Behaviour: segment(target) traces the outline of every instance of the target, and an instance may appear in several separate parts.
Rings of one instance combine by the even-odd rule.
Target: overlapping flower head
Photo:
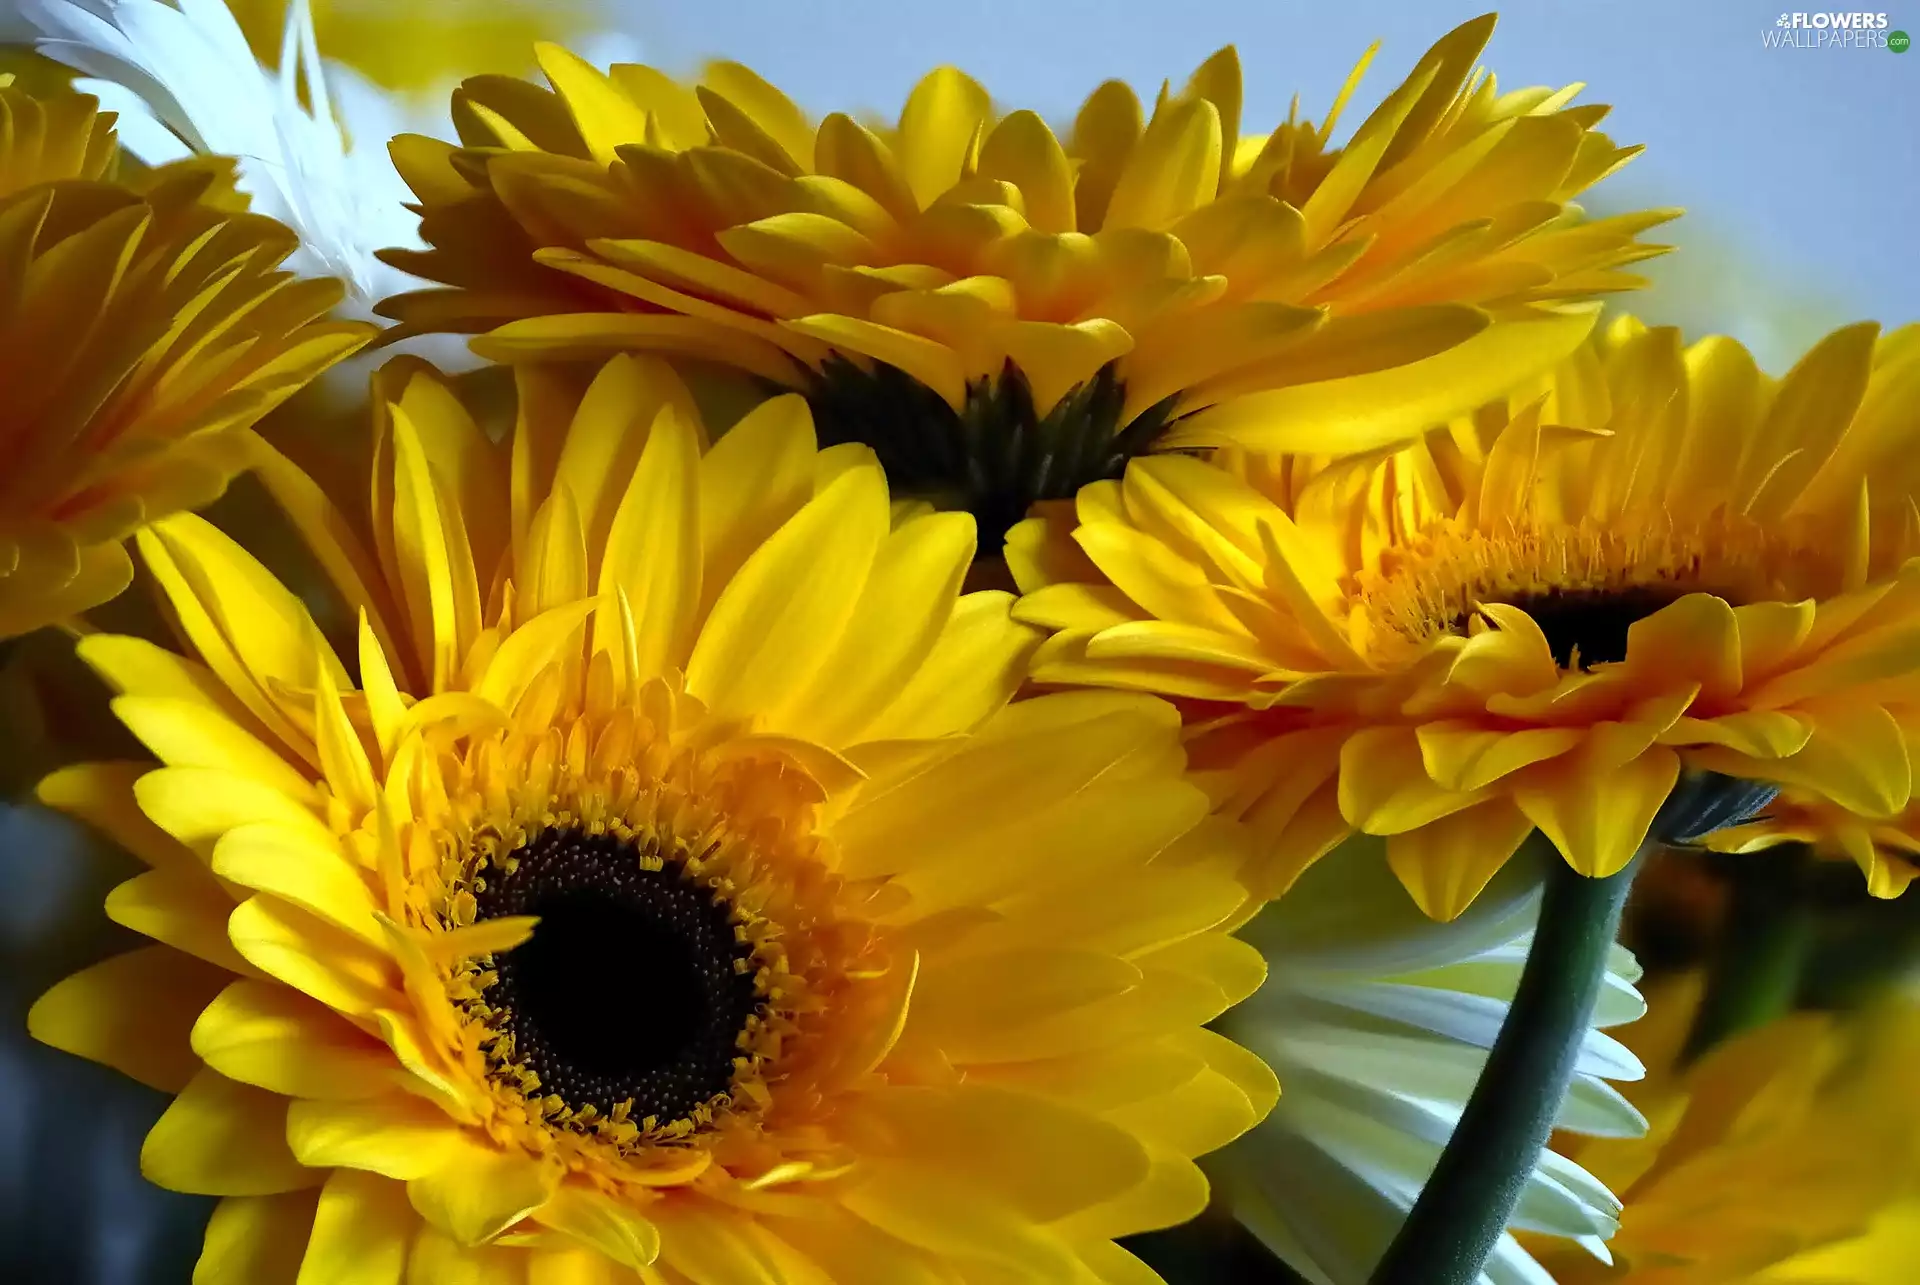
[[[222,1279],[474,1279],[715,1281],[1140,1281],[1144,1270],[1109,1238],[1190,1218],[1207,1198],[1192,1157],[1230,1140],[1273,1104],[1272,1073],[1204,1024],[1260,984],[1259,953],[1219,930],[1243,905],[1241,837],[1183,777],[1177,713],[1149,696],[1080,692],[1008,705],[1036,636],[1009,618],[1010,595],[959,591],[974,548],[972,519],[890,500],[879,465],[862,446],[817,450],[804,402],[774,399],[709,446],[684,388],[655,360],[620,356],[595,373],[523,369],[511,443],[494,445],[431,368],[400,359],[377,379],[376,460],[367,512],[339,504],[285,458],[261,447],[261,473],[358,615],[357,636],[336,652],[298,600],[230,538],[196,516],[162,521],[139,544],[190,645],[183,655],[129,637],[89,636],[81,654],[121,692],[114,708],[163,765],[89,765],[54,776],[41,797],[100,825],[154,866],[111,896],[110,913],[160,942],[69,978],[34,1008],[35,1034],[178,1094],[143,1150],[145,1172],[165,1186],[223,1196],[202,1261]]]
[[[1063,139],[1030,110],[999,111],[981,86],[954,69],[935,70],[916,86],[896,124],[872,129],[839,112],[816,121],[739,64],[715,63],[695,87],[641,65],[601,72],[556,46],[540,51],[551,90],[497,77],[467,81],[453,103],[462,146],[402,137],[394,153],[421,206],[428,252],[392,255],[392,263],[446,286],[390,300],[400,331],[484,332],[475,351],[502,360],[635,347],[716,360],[811,396],[824,438],[873,444],[897,486],[979,514],[988,553],[1034,498],[1064,497],[1149,447],[1253,432],[1279,448],[1348,451],[1403,439],[1552,365],[1583,338],[1593,312],[1568,303],[1642,284],[1622,267],[1660,251],[1635,239],[1669,210],[1587,221],[1572,200],[1634,155],[1594,129],[1607,109],[1568,105],[1576,89],[1501,92],[1473,67],[1493,20],[1470,22],[1442,39],[1340,148],[1332,137],[1359,70],[1320,124],[1291,117],[1266,137],[1241,133],[1241,68],[1231,48],[1209,58],[1179,95],[1163,92],[1148,115],[1128,86],[1111,81],[1091,95]]]
[[[1887,817],[1907,806],[1920,590],[1914,511],[1920,328],[1879,336],[1871,324],[1834,332],[1782,379],[1767,378],[1732,340],[1696,342],[1624,318],[1547,380],[1388,457],[1336,463],[1317,456],[1153,458],[1028,522],[1010,536],[1009,561],[1027,595],[1018,615],[1057,631],[1034,662],[1037,679],[1160,691],[1192,701],[1196,764],[1211,776],[1220,806],[1255,823],[1269,847],[1263,884],[1274,892],[1351,828],[1389,836],[1394,867],[1432,914],[1453,915],[1536,825],[1582,873],[1605,876],[1628,862],[1684,769],[1789,785],[1861,817]]]
[[[1568,1140],[1576,1158],[1608,1182],[1624,1199],[1620,1230],[1609,1245],[1616,1263],[1608,1271],[1543,1243],[1540,1250],[1560,1285],[1732,1285],[1822,1285],[1827,1282],[1894,1285],[1913,1264],[1914,1165],[1920,1154],[1920,1114],[1905,1087],[1920,1031],[1911,997],[1891,998],[1855,1014],[1798,1013],[1745,1032],[1689,1064],[1681,1051],[1701,994],[1699,976],[1683,976],[1650,995],[1651,1013],[1624,1034],[1649,1067],[1648,1079],[1630,1093],[1652,1122],[1647,1137]]]
[[[1765,814],[1745,824],[1718,830],[1706,838],[1707,846],[1721,852],[1744,853],[1763,851],[1787,845],[1799,845],[1819,858],[1856,862],[1866,876],[1868,890],[1876,897],[1889,898],[1901,895],[1920,871],[1920,808],[1911,803],[1894,814],[1859,814],[1812,791],[1788,790],[1767,807]]]
[[[1241,936],[1265,952],[1271,972],[1262,989],[1222,1019],[1221,1029],[1269,1061],[1281,1078],[1284,1094],[1268,1118],[1208,1164],[1229,1209],[1275,1254],[1310,1282],[1365,1282],[1426,1183],[1481,1076],[1516,993],[1539,914],[1541,870],[1528,862],[1511,863],[1465,914],[1443,925],[1429,919],[1410,901],[1386,865],[1383,839],[1358,835],[1242,928]],[[1546,1148],[1524,1177],[1524,1195],[1477,1283],[1499,1285],[1548,1279],[1514,1232],[1543,1238],[1573,1258],[1573,1241],[1603,1258],[1622,1206],[1601,1181],[1562,1154]],[[1558,1125],[1566,1134],[1625,1141],[1645,1133],[1647,1121],[1608,1081],[1638,1081],[1645,1067],[1603,1029],[1632,1023],[1647,1010],[1635,987],[1642,972],[1629,950],[1613,947],[1598,1005],[1585,1027]]]
[[[262,415],[371,337],[369,326],[323,320],[341,293],[337,282],[297,281],[275,269],[296,248],[294,233],[270,219],[245,213],[222,166],[201,163],[160,169],[120,182],[111,121],[90,97],[74,94],[38,99],[0,83],[0,281],[0,391],[0,638],[17,635],[97,605],[124,589],[133,571],[120,542],[145,521],[211,501],[242,466],[240,438]]]

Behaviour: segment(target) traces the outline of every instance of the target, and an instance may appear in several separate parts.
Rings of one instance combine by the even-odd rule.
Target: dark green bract
[[[1043,418],[1037,414],[1026,378],[1010,362],[997,378],[970,383],[964,406],[957,412],[944,398],[895,367],[876,363],[868,370],[836,355],[818,373],[808,392],[820,446],[861,443],[875,450],[896,498],[924,499],[939,508],[971,512],[979,525],[978,559],[998,558],[1007,532],[1037,500],[1071,499],[1087,482],[1120,477],[1129,459],[1151,452],[1174,419],[1176,397],[1169,397],[1121,425],[1126,390],[1109,365],[1090,380],[1075,387]]]

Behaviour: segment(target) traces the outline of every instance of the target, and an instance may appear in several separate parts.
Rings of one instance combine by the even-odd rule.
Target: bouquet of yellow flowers
[[[139,1172],[176,1193],[195,1253],[140,1249],[112,1280],[199,1285],[1135,1285],[1236,1279],[1338,1285],[1900,1285],[1920,1273],[1920,1021],[1904,977],[1920,928],[1899,897],[1920,866],[1920,328],[1842,325],[1777,374],[1730,337],[1690,335],[1617,311],[1670,208],[1589,215],[1578,202],[1634,156],[1572,88],[1503,88],[1479,65],[1495,19],[1462,23],[1384,89],[1357,67],[1325,111],[1251,122],[1234,48],[1152,95],[1110,80],[1055,122],[944,66],[916,82],[896,118],[807,110],[743,64],[714,61],[695,77],[606,57],[592,6],[0,0],[21,82],[0,84],[0,640],[12,758],[37,764],[4,814],[68,837],[32,846],[46,879],[81,861],[73,835],[137,859],[103,905],[140,943],[79,953],[23,1013],[31,1037],[153,1088]],[[0,1259],[12,1281],[82,1279],[46,1245]]]

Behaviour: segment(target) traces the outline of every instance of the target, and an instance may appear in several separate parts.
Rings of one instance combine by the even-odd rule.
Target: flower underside
[[[964,405],[956,411],[942,396],[898,368],[876,361],[865,367],[834,354],[815,375],[808,393],[821,446],[858,442],[876,451],[894,494],[972,513],[979,527],[979,558],[997,558],[1007,532],[1037,501],[1072,498],[1086,483],[1122,477],[1128,460],[1150,453],[1175,420],[1176,396],[1170,396],[1123,422],[1127,391],[1112,362],[1067,393],[1045,416],[1038,414],[1027,377],[1010,361],[996,378],[970,381]]]

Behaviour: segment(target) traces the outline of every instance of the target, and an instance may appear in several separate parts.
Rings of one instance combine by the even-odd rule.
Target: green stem
[[[1730,904],[1698,1012],[1688,1036],[1682,1061],[1693,1061],[1722,1041],[1773,1019],[1792,1009],[1814,938],[1814,920],[1801,887],[1802,854],[1793,848],[1743,857],[1733,869]]]
[[[1581,876],[1556,857],[1550,864],[1536,933],[1512,1005],[1456,1128],[1401,1229],[1370,1279],[1371,1285],[1469,1285],[1477,1279],[1507,1225],[1550,1134],[1568,1088],[1590,1022],[1633,877],[1654,841],[1650,840],[1621,872],[1599,879]],[[1658,820],[1652,833],[1667,832]]]

